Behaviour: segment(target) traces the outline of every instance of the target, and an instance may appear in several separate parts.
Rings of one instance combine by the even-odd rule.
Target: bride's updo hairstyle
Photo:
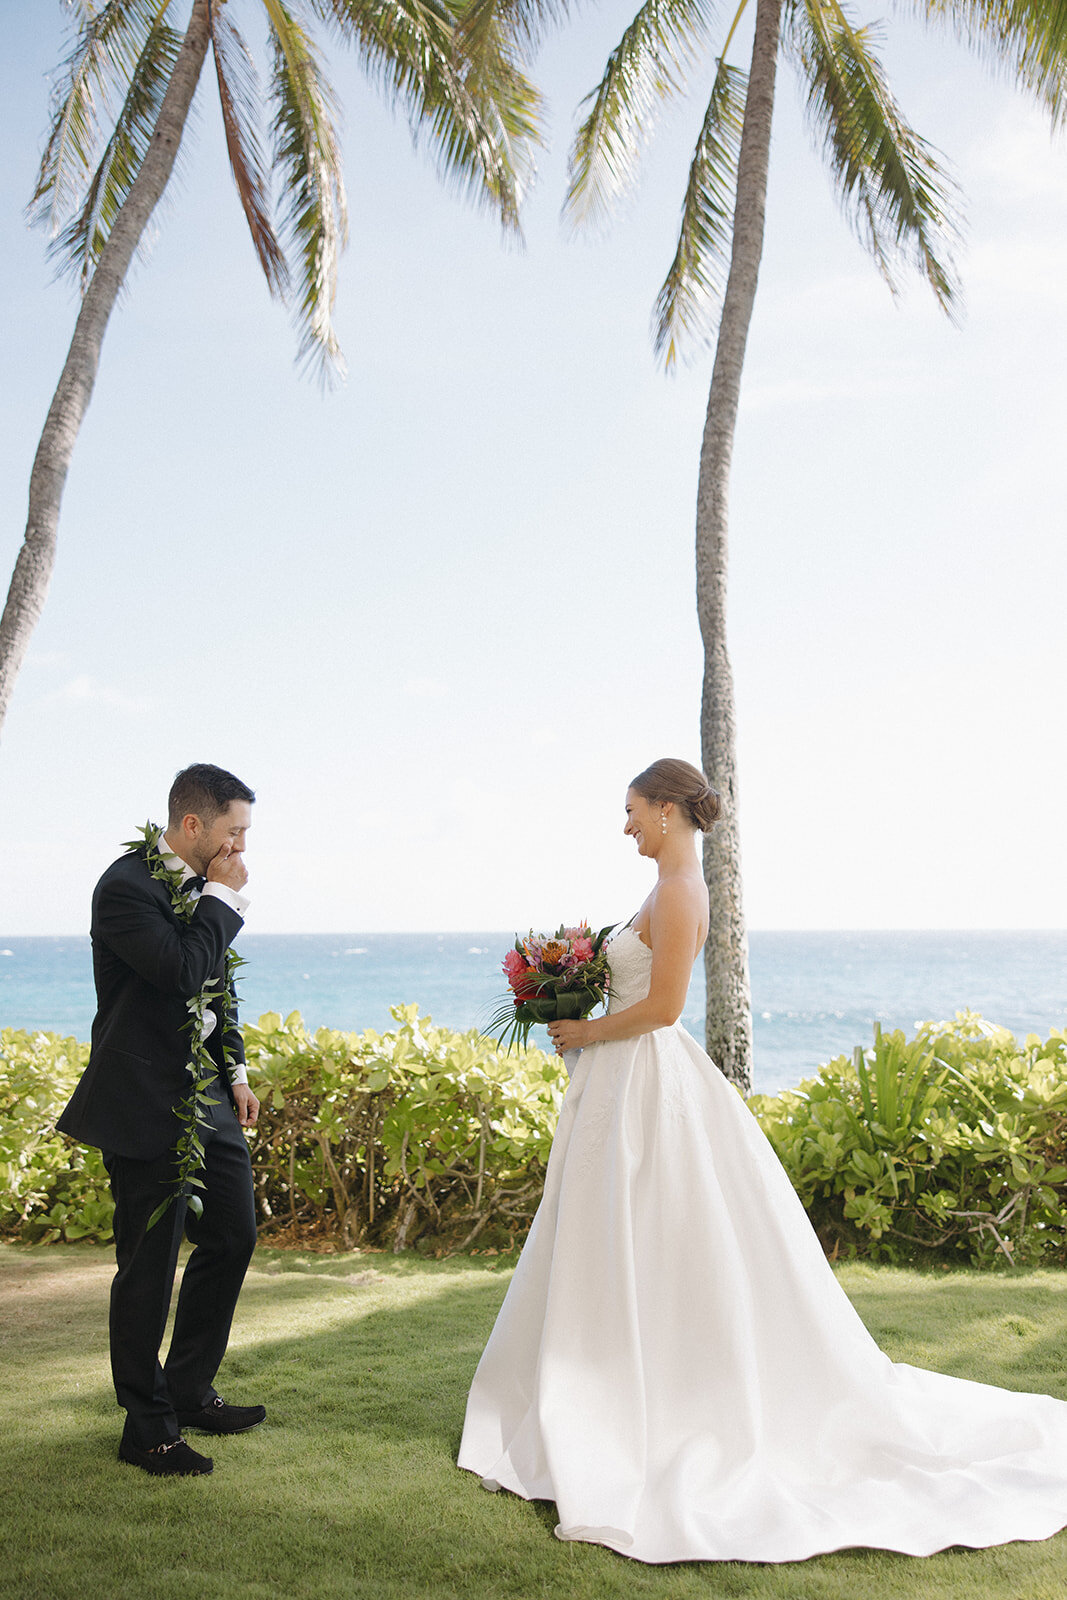
[[[682,759],[666,758],[656,761],[631,781],[630,787],[649,802],[659,804],[670,802],[679,806],[692,826],[701,832],[708,833],[720,817],[720,796],[710,785],[701,771]]]

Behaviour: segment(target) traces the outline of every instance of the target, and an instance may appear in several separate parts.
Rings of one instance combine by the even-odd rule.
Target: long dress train
[[[787,1176],[741,1097],[683,1028],[677,1024],[629,1041],[598,1043],[582,1052],[566,1095],[547,1172],[544,1196],[470,1391],[458,1465],[525,1498],[555,1501],[560,1539],[594,1541],[649,1564],[688,1560],[791,1561],[853,1545],[923,1556],[953,1545],[980,1547],[1048,1537],[1067,1523],[1067,1402],[947,1377],[890,1360],[874,1342],[834,1277]],[[629,926],[611,941],[611,1009],[624,1008],[648,994],[652,953]]]

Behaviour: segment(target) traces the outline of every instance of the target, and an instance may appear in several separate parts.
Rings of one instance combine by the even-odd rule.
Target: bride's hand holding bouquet
[[[562,1055],[571,1050],[580,1051],[593,1041],[593,1019],[588,1018],[561,1019],[548,1023],[547,1029],[557,1053]]]

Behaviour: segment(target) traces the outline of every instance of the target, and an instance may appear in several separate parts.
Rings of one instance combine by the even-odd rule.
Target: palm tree
[[[874,28],[856,24],[845,0],[757,0],[749,71],[728,63],[727,54],[749,0],[740,0],[720,54],[686,185],[676,254],[654,305],[653,336],[656,354],[669,369],[686,338],[710,339],[719,310],[714,362],[700,462],[696,515],[697,608],[704,647],[701,740],[703,769],[725,800],[725,821],[705,842],[704,869],[715,912],[706,952],[706,1047],[723,1071],[747,1092],[751,1084],[752,1039],[747,940],[742,901],[734,695],[725,628],[729,476],[744,357],[760,267],[777,63],[783,53],[803,79],[809,118],[822,140],[845,209],[892,291],[900,264],[917,266],[945,311],[953,311],[958,288],[952,263],[954,190],[931,147],[909,126],[890,90],[876,50]],[[583,104],[589,108],[573,143],[567,211],[576,224],[601,219],[632,182],[659,104],[678,93],[707,39],[711,18],[706,0],[646,0],[609,58],[602,80]],[[1067,13],[1057,0],[924,0],[917,13],[932,23],[945,23],[1046,107],[1054,124],[1063,118],[1067,75]]]
[[[517,232],[519,203],[532,171],[532,151],[539,138],[539,96],[522,71],[522,58],[553,0],[244,0],[265,29],[272,63],[265,98],[244,38],[231,17],[240,0],[174,0],[63,0],[76,19],[76,35],[54,101],[52,122],[30,211],[50,228],[58,261],[78,275],[83,296],[70,348],[47,417],[31,473],[27,523],[0,623],[0,728],[51,578],[61,500],[73,447],[92,395],[105,329],[150,218],[170,179],[195,92],[209,53],[213,61],[231,170],[255,251],[272,294],[290,307],[299,335],[299,360],[327,380],[344,370],[332,323],[339,255],[346,241],[347,223],[334,95],[324,71],[315,29],[328,30],[356,50],[370,78],[408,115],[414,135],[430,144],[443,175],[497,213],[505,230]],[[263,100],[270,116],[270,160],[260,131]],[[281,197],[272,203],[272,175]]]

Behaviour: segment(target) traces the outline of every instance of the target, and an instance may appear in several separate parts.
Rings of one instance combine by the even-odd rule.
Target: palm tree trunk
[[[41,612],[53,570],[60,505],[74,445],[93,392],[106,327],[140,239],[170,177],[209,43],[209,0],[194,0],[189,24],[168,85],[146,158],[115,221],[84,296],[66,361],[50,407],[31,473],[27,523],[0,624],[0,725],[2,729],[14,684]]]
[[[726,641],[726,617],[729,477],[743,363],[761,260],[775,80],[783,0],[758,0],[750,74],[741,138],[730,267],[720,323],[701,456],[697,498],[696,541],[697,607],[705,654],[701,720],[702,761],[706,775],[723,799],[723,820],[704,842],[704,871],[711,902],[711,929],[705,951],[706,993],[706,1049],[724,1073],[747,1093],[751,1088],[752,1035],[747,936],[742,901],[734,688]]]

